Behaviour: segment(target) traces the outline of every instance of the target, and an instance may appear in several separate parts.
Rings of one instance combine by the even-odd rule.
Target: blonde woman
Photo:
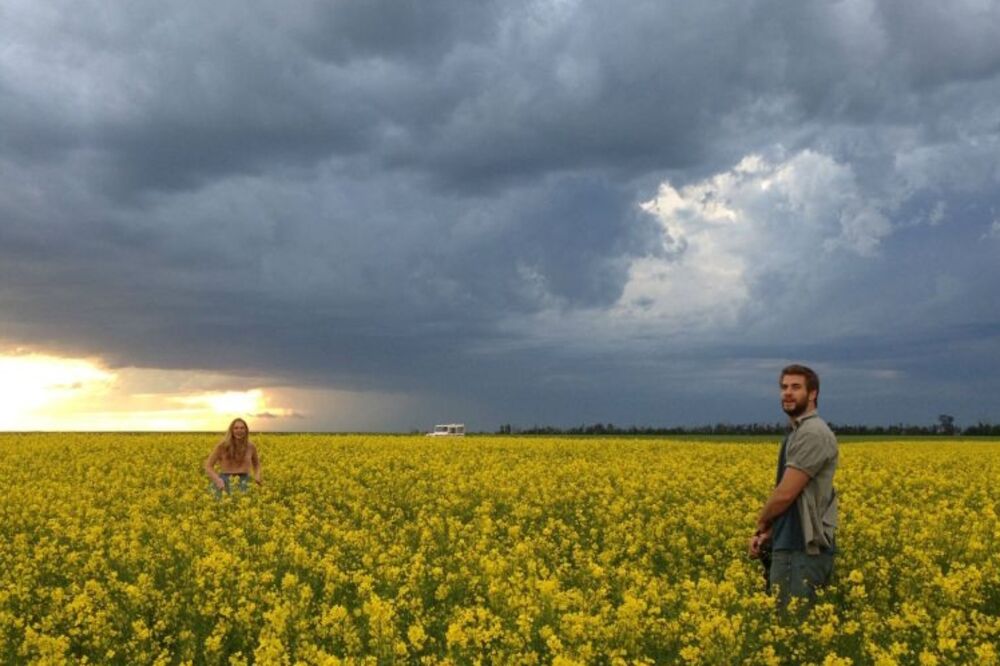
[[[240,491],[247,491],[251,474],[258,485],[262,485],[261,468],[256,447],[249,439],[249,429],[247,423],[241,418],[236,418],[230,424],[224,437],[216,446],[204,463],[204,470],[211,480],[217,497],[230,492],[230,479],[237,476]],[[216,473],[216,464],[222,469]]]

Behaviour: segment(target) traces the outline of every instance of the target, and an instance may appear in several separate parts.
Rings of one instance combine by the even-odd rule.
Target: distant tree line
[[[783,433],[787,427],[781,423],[767,424],[758,423],[748,424],[732,424],[724,423],[691,427],[676,426],[670,427],[635,426],[620,427],[610,423],[597,423],[564,428],[552,426],[535,426],[519,428],[506,424],[499,427],[498,434],[559,435],[656,435],[662,436],[696,434],[723,434],[766,435]]]
[[[515,427],[510,424],[500,425],[497,434],[552,435],[624,435],[639,436],[716,435],[783,435],[787,430],[787,422],[741,424],[719,423],[714,425],[661,427],[635,426],[620,427],[610,423],[598,423],[565,428],[550,426]],[[930,425],[897,424],[893,425],[855,425],[830,423],[831,427],[837,434],[871,436],[932,436],[951,435],[1000,437],[1000,425],[983,422],[962,429],[956,425],[952,416],[943,414],[938,417],[938,423]]]
[[[980,422],[974,426],[970,426],[962,429],[961,434],[968,436],[1000,436],[1000,424],[995,424]]]

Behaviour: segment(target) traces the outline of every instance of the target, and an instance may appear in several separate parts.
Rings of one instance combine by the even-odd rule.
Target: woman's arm
[[[217,445],[215,447],[209,456],[204,462],[203,466],[204,470],[218,489],[221,490],[225,488],[225,484],[221,478],[216,472],[214,468],[221,455],[221,445]]]
[[[253,470],[254,478],[257,484],[263,485],[261,467],[256,446],[250,444],[251,464]]]

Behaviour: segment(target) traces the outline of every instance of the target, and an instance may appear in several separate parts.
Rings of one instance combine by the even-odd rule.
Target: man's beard
[[[782,404],[783,411],[791,418],[796,418],[802,415],[807,411],[809,403],[807,398],[801,402],[796,401],[792,408],[787,408]]]

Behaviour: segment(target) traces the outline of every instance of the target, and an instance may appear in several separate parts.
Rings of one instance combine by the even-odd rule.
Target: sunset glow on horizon
[[[281,419],[298,417],[294,409],[274,405],[274,393],[259,387],[238,390],[230,387],[246,382],[244,378],[213,375],[209,373],[141,368],[108,369],[99,359],[59,357],[51,354],[14,352],[0,354],[0,431],[221,431],[233,417],[266,419],[269,425],[280,425]]]

